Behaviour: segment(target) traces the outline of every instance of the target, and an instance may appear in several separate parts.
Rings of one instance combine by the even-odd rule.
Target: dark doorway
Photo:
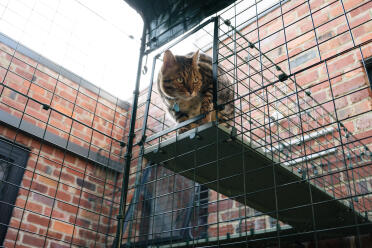
[[[139,236],[140,243],[136,244],[140,246],[155,245],[159,245],[163,243],[179,241],[186,241],[199,238],[205,238],[207,234],[208,206],[208,188],[200,185],[180,175],[175,175],[169,170],[161,166],[151,168],[148,180],[144,184],[142,203],[141,220]]]
[[[20,185],[23,177],[29,154],[29,150],[4,139],[0,139],[0,214],[0,245],[3,244],[8,227],[10,219],[12,215],[13,208],[15,203]]]
[[[370,58],[369,58],[366,60],[365,61],[366,70],[369,81],[371,85],[370,85],[372,88],[372,57]]]

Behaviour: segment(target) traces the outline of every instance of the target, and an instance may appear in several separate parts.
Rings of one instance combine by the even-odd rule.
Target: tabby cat
[[[182,56],[174,55],[168,50],[164,52],[163,63],[158,76],[158,89],[162,99],[166,106],[167,110],[178,124],[186,120],[197,116],[206,112],[206,117],[198,121],[198,123],[193,123],[180,129],[180,133],[184,132],[201,124],[216,120],[213,108],[213,88],[212,65],[212,58],[205,54],[199,54],[199,51]],[[229,79],[223,73],[222,69],[218,68],[218,90],[217,103],[221,104],[233,99],[234,94]],[[232,118],[234,106],[232,102],[225,105],[223,109],[219,111],[219,120],[226,123],[228,119]]]

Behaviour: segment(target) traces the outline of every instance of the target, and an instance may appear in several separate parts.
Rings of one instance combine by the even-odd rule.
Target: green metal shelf
[[[330,228],[335,229],[341,227],[352,226],[358,223],[371,224],[370,219],[359,212],[352,209],[350,201],[336,199],[322,188],[316,185],[310,180],[293,170],[290,163],[280,163],[271,158],[271,154],[245,140],[238,136],[233,137],[230,130],[223,126],[212,123],[208,123],[194,129],[146,148],[144,155],[146,159],[156,164],[160,164],[168,169],[197,182],[226,196],[292,226],[298,231],[313,230],[313,218],[317,230]]]

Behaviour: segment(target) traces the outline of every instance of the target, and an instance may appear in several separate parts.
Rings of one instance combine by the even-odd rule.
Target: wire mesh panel
[[[371,85],[369,81],[369,59],[372,55],[370,32],[372,25],[369,1],[238,1],[169,47],[176,54],[192,40],[191,53],[198,49],[212,57],[213,75],[216,79],[215,96],[222,90],[233,92],[233,99],[217,99],[213,109],[216,121],[201,125],[202,115],[181,123],[174,123],[163,104],[156,81],[157,68],[161,67],[163,54],[155,55],[150,87],[140,95],[137,113],[137,134],[130,175],[132,179],[128,193],[139,196],[136,201],[127,202],[127,209],[134,205],[138,212],[126,219],[127,227],[123,243],[134,246],[214,246],[233,245],[265,247],[309,246],[322,247],[332,246],[369,247],[371,243],[368,237],[371,227]],[[166,169],[166,173],[141,180],[150,166],[154,170],[162,171]],[[234,116],[223,117],[223,110],[233,102]],[[193,235],[179,236],[181,230],[204,230]],[[208,189],[208,197],[201,201],[199,187]],[[221,87],[221,78],[228,78],[231,84]],[[188,127],[195,122],[197,127],[186,132],[181,128]],[[192,220],[183,214],[185,209],[191,209]],[[143,199],[151,197],[152,205]],[[143,218],[144,212],[148,213],[148,218]],[[151,195],[145,192],[151,188]],[[181,217],[184,223],[179,225]]]
[[[195,56],[197,61],[210,57],[210,70],[206,76],[214,80],[208,110],[176,124],[165,106],[157,81],[157,74],[165,59],[163,50],[154,56],[150,85],[137,96],[136,88],[133,107],[5,35],[0,34],[0,243],[3,247],[141,247],[239,246],[246,247],[371,247],[372,211],[371,131],[372,25],[371,0],[298,0],[294,1],[242,0],[217,13],[167,47],[175,54]],[[178,36],[182,21],[168,26],[161,22],[159,37],[153,32],[150,40],[142,39],[141,58],[169,38]],[[170,111],[179,112],[177,101]],[[170,12],[183,14],[175,7]],[[232,105],[232,114],[225,114]],[[184,17],[184,24],[191,20]],[[169,35],[169,29],[177,32]],[[184,25],[182,34],[189,26]],[[148,52],[143,50],[147,43]]]
[[[106,247],[112,245],[116,230],[116,216],[119,208],[122,173],[122,163],[125,143],[129,105],[95,86],[8,37],[0,35],[0,137],[0,244],[4,247]]]

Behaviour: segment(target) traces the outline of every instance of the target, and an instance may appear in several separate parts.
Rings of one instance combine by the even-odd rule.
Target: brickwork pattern
[[[104,167],[109,163],[123,164],[123,157],[125,150],[121,142],[126,140],[128,114],[128,110],[118,105],[118,98],[108,97],[100,91],[95,92],[36,62],[1,42],[0,47],[0,108],[3,117],[7,114],[20,119],[18,126],[0,125],[0,137],[30,149],[29,157],[4,243],[4,247],[106,247],[112,243],[116,232],[116,217],[119,206],[122,173]],[[43,130],[38,137],[34,137],[18,128],[26,123]],[[63,141],[57,147],[44,139],[49,133]],[[67,147],[78,147],[82,153],[78,154],[68,151]]]

